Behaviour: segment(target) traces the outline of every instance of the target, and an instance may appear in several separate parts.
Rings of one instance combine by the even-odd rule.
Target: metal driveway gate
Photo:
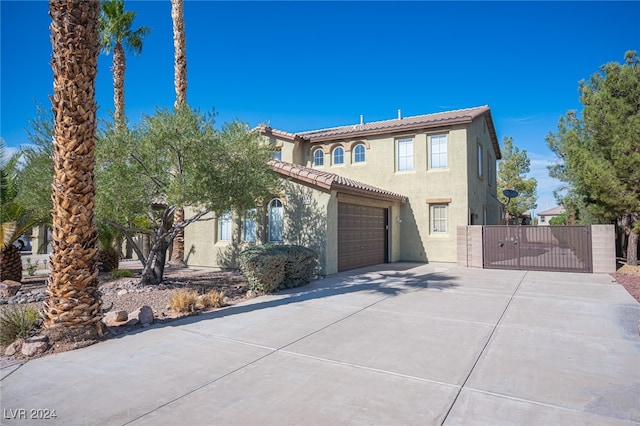
[[[591,230],[589,226],[483,226],[483,268],[530,270],[591,273],[593,269],[592,260],[592,253]]]

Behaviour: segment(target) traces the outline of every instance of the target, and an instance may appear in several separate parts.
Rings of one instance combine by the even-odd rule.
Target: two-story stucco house
[[[305,245],[319,252],[322,275],[384,262],[407,261],[456,262],[456,227],[460,225],[501,223],[502,207],[496,196],[496,161],[502,158],[489,106],[472,108],[410,117],[399,117],[389,120],[365,123],[361,117],[360,124],[296,133],[291,133],[263,126],[256,129],[278,150],[270,166],[286,181],[282,193],[254,211],[224,214],[212,221],[193,224],[184,231],[188,265],[229,266],[240,244],[255,242],[281,242]]]
[[[550,224],[550,220],[565,213],[564,207],[560,206],[556,206],[556,207],[537,213],[539,220],[538,225],[543,226],[547,226]]]

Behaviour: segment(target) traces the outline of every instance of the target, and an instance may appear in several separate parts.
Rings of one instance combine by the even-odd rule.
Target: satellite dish
[[[510,199],[517,197],[519,195],[518,191],[510,189],[504,189],[503,192],[504,196]]]

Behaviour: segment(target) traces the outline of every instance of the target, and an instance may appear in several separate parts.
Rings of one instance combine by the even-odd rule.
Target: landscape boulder
[[[9,280],[4,281],[0,282],[0,296],[7,298],[15,296],[20,289],[22,285],[20,282]]]
[[[132,325],[139,323],[143,325],[148,325],[153,323],[154,319],[154,314],[152,308],[146,305],[137,309],[129,314],[127,324]],[[136,319],[138,321],[132,321]]]
[[[21,347],[24,341],[23,339],[18,339],[6,347],[4,354],[6,356],[12,356],[14,355],[21,350]]]
[[[126,311],[122,310],[118,311],[112,311],[107,313],[103,318],[103,322],[108,326],[117,326],[128,320],[128,315]]]
[[[48,338],[45,336],[36,336],[25,339],[22,345],[21,351],[23,355],[30,357],[38,355],[44,353],[49,347]]]

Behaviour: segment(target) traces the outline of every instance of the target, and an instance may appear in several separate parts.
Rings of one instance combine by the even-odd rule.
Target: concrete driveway
[[[148,328],[83,349],[37,359],[22,366],[3,369],[0,385],[3,424],[47,424],[39,418],[55,410],[54,423],[68,425],[331,425],[351,424],[394,425],[408,424],[431,425],[619,425],[640,424],[640,305],[608,275],[467,269],[449,265],[399,263],[343,273],[285,293],[262,297],[212,313]]]

